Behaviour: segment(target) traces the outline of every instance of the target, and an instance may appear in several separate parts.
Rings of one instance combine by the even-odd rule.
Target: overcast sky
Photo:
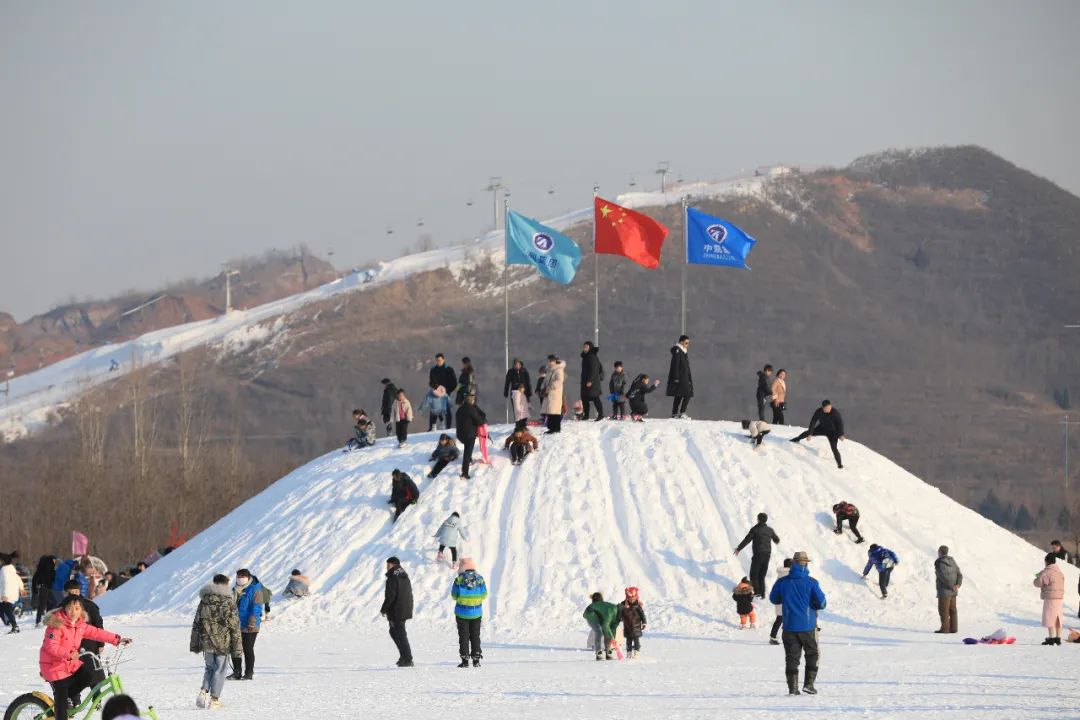
[[[1080,2],[678,2],[522,2],[308,1],[70,2],[0,0],[0,308],[24,319],[72,296],[106,296],[129,288],[152,289],[170,281],[213,274],[228,258],[303,243],[342,267],[396,255],[425,231],[440,245],[472,237],[490,226],[491,196],[481,191],[491,174],[504,176],[520,212],[540,217],[587,205],[594,180],[610,195],[627,190],[631,177],[652,187],[657,160],[670,160],[674,174],[688,179],[723,178],[765,163],[844,165],[856,156],[892,147],[977,143],[1077,193],[1080,189],[1077,119],[1080,108]]]

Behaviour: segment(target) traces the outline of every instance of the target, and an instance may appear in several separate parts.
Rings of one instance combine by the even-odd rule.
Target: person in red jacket
[[[88,656],[89,661],[85,663],[80,657],[79,647],[84,638],[116,645],[129,644],[131,640],[87,624],[81,600],[78,596],[66,596],[62,602],[59,609],[47,618],[45,635],[39,654],[40,675],[52,686],[54,696],[55,720],[68,720],[68,697],[77,697],[82,690],[93,686],[104,679],[95,659]]]

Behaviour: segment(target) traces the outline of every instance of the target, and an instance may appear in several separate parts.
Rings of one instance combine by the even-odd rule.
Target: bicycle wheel
[[[53,717],[51,705],[33,693],[27,693],[16,698],[8,707],[4,715],[4,720],[40,720]]]

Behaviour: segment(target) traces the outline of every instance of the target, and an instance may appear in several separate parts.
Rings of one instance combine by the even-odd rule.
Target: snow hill
[[[560,436],[540,436],[541,450],[515,469],[501,452],[491,451],[494,465],[464,482],[453,465],[434,481],[424,479],[436,434],[414,434],[405,450],[385,438],[373,448],[346,454],[336,451],[299,468],[105,598],[102,609],[109,613],[190,613],[198,590],[213,574],[248,567],[278,592],[295,566],[312,577],[312,598],[278,603],[273,611],[275,627],[302,629],[326,624],[379,625],[384,560],[399,555],[413,580],[417,625],[446,628],[453,610],[447,596],[453,572],[433,561],[436,545],[432,535],[452,510],[461,512],[470,538],[466,549],[492,588],[485,615],[485,629],[498,642],[533,640],[581,628],[580,613],[593,590],[617,599],[628,584],[640,587],[653,632],[725,633],[738,627],[730,592],[749,567],[749,547],[737,558],[732,550],[763,510],[783,541],[773,554],[773,568],[798,549],[807,551],[830,602],[821,624],[845,624],[855,630],[929,631],[937,626],[932,564],[939,544],[949,544],[965,576],[959,609],[964,632],[987,633],[1001,626],[1031,625],[1042,608],[1031,578],[1043,565],[1043,552],[954,501],[873,451],[850,440],[842,444],[846,468],[838,471],[822,438],[796,446],[786,441],[797,429],[778,427],[756,454],[736,423],[656,420],[643,423],[567,423]],[[860,576],[869,544],[855,545],[849,534],[834,535],[831,504],[843,498],[861,507],[863,534],[900,555],[890,595],[885,604]],[[422,490],[422,500],[393,525],[386,502],[393,468],[410,473]],[[1067,587],[1076,588],[1076,568],[1067,568]],[[503,438],[509,428],[496,427],[492,434]]]
[[[67,404],[92,387],[119,378],[136,366],[152,365],[196,347],[209,344],[219,344],[226,349],[245,347],[253,342],[271,340],[283,327],[273,321],[308,304],[327,300],[343,293],[387,285],[418,273],[447,268],[456,273],[474,262],[477,253],[493,253],[501,263],[503,248],[503,232],[498,230],[473,243],[410,255],[349,274],[315,289],[245,310],[237,310],[216,318],[184,324],[151,332],[128,341],[102,346],[68,358],[37,371],[12,379],[9,391],[0,401],[0,442],[10,442],[52,422],[62,420],[61,412]],[[739,195],[763,197],[763,189],[768,180],[792,172],[789,168],[779,166],[758,171],[751,175],[715,182],[697,182],[678,185],[667,192],[634,192],[617,195],[615,201],[632,208],[667,205],[680,202],[685,197],[701,198]],[[542,222],[560,231],[590,220],[593,211],[591,206]]]

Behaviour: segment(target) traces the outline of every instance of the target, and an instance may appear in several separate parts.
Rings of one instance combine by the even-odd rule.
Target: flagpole
[[[509,200],[509,196],[504,196],[504,274],[504,371],[509,371],[509,314],[508,291],[508,261],[509,237],[508,224]],[[509,401],[504,402],[505,422],[509,423],[510,414],[509,411]]]
[[[599,301],[598,282],[599,274],[598,270],[599,254],[597,251],[596,236],[595,199],[597,198],[599,189],[598,185],[594,185],[593,189],[594,195],[594,221],[592,231],[592,237],[594,248],[594,344],[599,347]]]
[[[684,236],[684,261],[681,273],[681,334],[686,335],[686,280],[689,250],[688,245],[688,231],[687,222],[688,208],[687,199],[684,195],[682,199],[682,213]]]

